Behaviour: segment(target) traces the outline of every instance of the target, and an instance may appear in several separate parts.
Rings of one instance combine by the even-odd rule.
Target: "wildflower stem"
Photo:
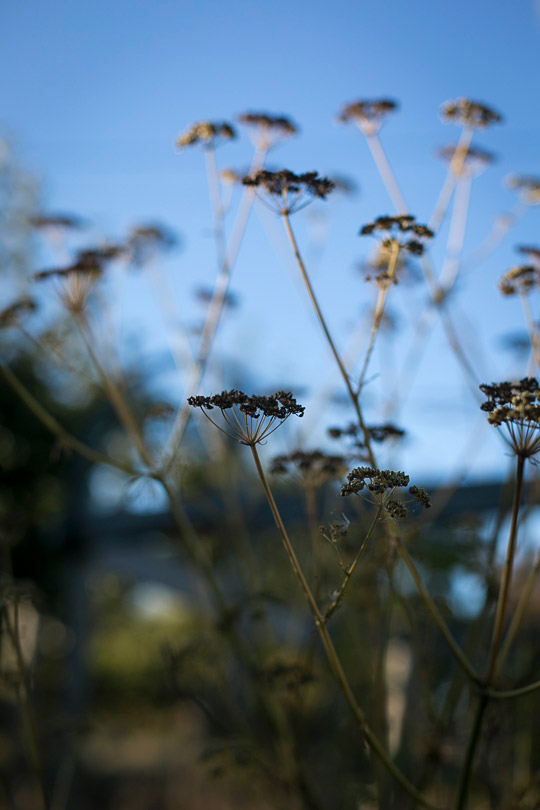
[[[516,545],[518,518],[522,494],[525,457],[518,453],[511,523],[505,562],[501,578],[501,582],[489,654],[489,663],[487,675],[482,684],[487,691],[496,677],[498,664],[498,655],[502,638],[507,607]],[[489,693],[484,692],[479,700],[464,761],[456,806],[457,810],[463,810],[467,797],[472,767],[477,746],[479,740],[484,716],[489,700]]]
[[[14,687],[20,714],[27,751],[36,787],[36,797],[38,804],[38,810],[46,810],[47,805],[43,766],[41,755],[39,748],[37,725],[30,699],[27,670],[21,645],[19,630],[19,619],[18,610],[15,609],[12,623],[8,605],[4,603],[2,612],[4,617],[4,625],[7,631],[15,656],[18,680]]]
[[[98,452],[77,439],[64,429],[60,423],[48,412],[28,390],[9,367],[0,364],[0,371],[6,381],[14,391],[44,426],[64,444],[92,463],[103,464],[114,467],[130,475],[136,475],[137,471],[133,467],[118,460]]]
[[[444,182],[435,205],[432,216],[429,223],[429,227],[436,233],[441,225],[449,205],[457,180],[463,169],[474,132],[473,128],[465,126],[462,130],[459,140],[457,144]]]
[[[398,214],[406,214],[408,211],[408,207],[398,184],[394,173],[391,167],[384,149],[377,133],[367,133],[363,130],[370,150],[380,175],[392,201],[395,209]]]
[[[93,347],[94,338],[84,314],[80,313],[74,318],[89,356],[99,377],[106,395],[114,409],[120,422],[129,436],[142,462],[151,470],[154,465],[154,461],[146,445],[140,428],[125,399],[119,387],[104,368]]]
[[[359,725],[369,746],[404,790],[421,805],[431,810],[435,810],[433,805],[421,794],[394,763],[383,745],[368,725],[364,713],[357,702],[325,623],[325,618],[321,613],[297,558],[275,501],[259,457],[256,444],[250,445],[256,467],[271,510],[292,567],[300,583],[314,620],[332,670],[340,685],[352,713]]]
[[[498,675],[508,656],[510,649],[531,597],[537,576],[540,570],[540,551],[539,549],[534,564],[521,591],[519,599],[513,614],[512,619],[499,655],[495,674],[495,678]]]
[[[392,247],[389,261],[387,274],[388,278],[384,280],[383,285],[380,287],[371,331],[369,343],[361,370],[357,387],[359,395],[362,389],[370,360],[373,352],[376,338],[383,317],[386,298],[389,286],[394,282],[396,269],[400,246],[397,240],[392,240]]]
[[[520,297],[529,335],[533,355],[536,366],[540,369],[540,337],[538,333],[538,328],[534,321],[528,299],[526,293],[520,293]]]
[[[351,578],[365,550],[379,520],[383,508],[382,503],[378,508],[367,533],[358,551],[350,565],[345,570],[345,576],[336,596],[327,610],[324,615],[325,623],[330,618],[339,606],[343,598]]]
[[[394,537],[395,544],[398,554],[408,568],[409,572],[433,619],[446,641],[452,653],[469,678],[476,684],[481,685],[482,681],[480,677],[474,669],[466,656],[454,638],[447,624],[426,588],[416,567],[406,548],[396,534]]]
[[[243,185],[243,191],[238,211],[227,250],[223,258],[205,320],[197,360],[192,366],[186,388],[187,398],[197,393],[203,376],[224,307],[229,286],[232,269],[235,263],[244,235],[254,199],[254,189]],[[178,411],[162,455],[162,468],[167,472],[182,442],[192,411],[189,405],[184,405]],[[267,149],[256,149],[250,170],[251,175],[263,165]]]
[[[370,465],[376,466],[371,444],[371,438],[365,424],[359,402],[359,392],[355,393],[348,374],[328,328],[309,278],[305,265],[303,261],[286,210],[282,210],[283,221],[305,284],[310,298],[325,336],[342,376],[358,419],[359,425],[363,434],[365,447],[369,457]]]

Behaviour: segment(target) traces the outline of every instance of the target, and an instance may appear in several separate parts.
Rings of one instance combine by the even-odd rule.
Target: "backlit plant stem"
[[[316,601],[302,570],[276,504],[257,451],[256,445],[251,443],[250,447],[256,467],[271,510],[292,568],[300,584],[312,615],[332,670],[342,690],[353,715],[358,723],[367,742],[374,753],[382,762],[388,770],[405,791],[421,805],[434,810],[434,806],[421,794],[394,763],[386,750],[367,723],[365,715],[357,702],[327,628],[325,618],[319,609]]]
[[[463,169],[474,132],[473,128],[464,126],[454,152],[445,180],[442,187],[431,218],[428,226],[435,232],[437,232],[443,220],[449,205],[457,180]]]
[[[360,393],[364,384],[368,367],[374,348],[376,339],[380,326],[384,312],[384,307],[389,286],[394,283],[396,269],[400,246],[396,240],[392,240],[392,248],[387,271],[388,279],[384,281],[384,285],[379,290],[372,326],[369,343],[359,377],[358,386],[358,392]]]
[[[518,518],[522,494],[525,457],[518,453],[511,523],[505,562],[502,574],[489,654],[489,663],[487,675],[483,683],[485,690],[490,688],[497,674],[498,655],[501,643],[508,601],[517,537]],[[489,700],[489,694],[485,692],[479,700],[464,761],[456,806],[457,810],[463,810],[466,802],[473,763],[476,750],[480,736],[484,716]]]
[[[192,366],[186,388],[186,399],[196,394],[199,389],[224,307],[230,282],[231,273],[238,255],[254,200],[254,190],[243,185],[243,191],[237,215],[227,251],[224,255],[206,317],[202,333],[200,349],[196,361]],[[187,405],[183,405],[178,412],[163,452],[162,467],[165,472],[169,470],[183,439],[191,414],[191,408]],[[258,149],[255,153],[249,173],[253,175],[264,163],[267,149]]]
[[[348,374],[328,328],[309,278],[305,265],[303,261],[292,229],[287,211],[283,209],[282,214],[284,226],[291,243],[301,274],[322,329],[346,386],[350,398],[356,413],[359,425],[363,433],[364,443],[371,465],[375,467],[376,465],[371,445],[371,438],[365,424],[359,402],[359,394],[355,393]]]
[[[360,127],[366,138],[370,150],[380,175],[392,201],[395,209],[398,214],[406,214],[408,211],[408,207],[398,184],[394,173],[391,167],[384,149],[377,133],[368,133]]]

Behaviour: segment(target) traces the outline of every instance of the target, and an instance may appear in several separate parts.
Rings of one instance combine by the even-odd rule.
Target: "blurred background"
[[[525,261],[515,248],[537,246],[540,191],[539,112],[534,100],[539,66],[540,13],[538,4],[451,3],[336,3],[170,2],[29,2],[1,5],[3,87],[0,114],[0,277],[2,362],[24,386],[24,398],[4,376],[0,382],[0,520],[3,578],[2,715],[0,803],[7,808],[350,807],[391,807],[399,800],[370,760],[327,671],[244,448],[226,442],[196,413],[171,470],[172,485],[186,515],[180,524],[159,481],[129,471],[138,459],[54,277],[37,284],[34,274],[70,266],[85,251],[115,248],[87,302],[94,346],[121,380],[145,440],[153,449],[164,445],[189,389],[189,365],[198,350],[226,245],[234,243],[246,198],[238,179],[250,171],[255,133],[238,118],[247,112],[286,116],[297,131],[268,151],[267,168],[318,172],[335,180],[338,188],[291,218],[298,242],[336,343],[357,375],[366,350],[378,288],[371,280],[378,242],[358,234],[364,224],[397,210],[362,131],[338,120],[344,106],[361,99],[389,99],[397,103],[378,133],[408,211],[430,224],[450,163],[440,149],[457,144],[462,129],[441,119],[441,104],[464,96],[493,107],[503,121],[474,132],[473,147],[487,151],[462,176],[429,253],[435,275],[457,276],[447,304],[463,355],[460,359],[430,298],[421,261],[413,256],[389,296],[362,398],[368,424],[392,422],[405,432],[403,439],[376,445],[378,464],[402,470],[438,496],[433,513],[408,528],[427,583],[457,637],[482,661],[483,622],[493,607],[492,579],[506,540],[513,459],[485,418],[472,385],[536,373],[522,300],[502,295],[497,282],[510,267]],[[339,497],[339,484],[362,453],[347,436],[332,440],[327,429],[351,424],[352,411],[306,294],[281,220],[253,197],[199,394],[237,386],[249,393],[288,389],[307,407],[303,420],[290,419],[260,451],[268,468],[277,454],[319,449],[340,458],[334,474],[308,484],[299,469],[271,479],[301,555],[323,601],[339,586],[340,568],[318,525],[349,526],[343,553],[350,556],[369,523],[369,513]],[[467,722],[468,700],[447,651],[385,540],[370,551],[343,610],[336,615],[336,634],[357,692],[373,695],[369,716],[406,772],[431,789],[425,762],[439,768],[438,800],[445,803],[455,786]],[[486,806],[533,807],[539,764],[534,695],[514,710],[494,710],[477,789]],[[215,149],[217,175],[199,147],[178,148],[175,140],[195,122],[229,122],[237,135]],[[509,659],[508,683],[535,673],[534,623],[539,599],[532,595],[518,653]],[[518,583],[535,564],[538,522],[532,473],[521,532]],[[82,458],[38,416],[39,407],[96,452],[119,459],[125,470]],[[531,291],[529,328],[537,329],[537,292]],[[191,532],[212,570],[188,549]],[[222,197],[216,209],[214,179],[218,175]]]

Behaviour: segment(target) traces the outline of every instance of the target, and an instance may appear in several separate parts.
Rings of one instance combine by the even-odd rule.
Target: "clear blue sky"
[[[80,213],[94,224],[97,235],[120,236],[125,228],[141,220],[161,220],[182,233],[185,249],[171,258],[170,271],[185,313],[193,286],[212,283],[216,271],[209,231],[210,213],[202,156],[195,150],[175,154],[174,138],[192,122],[203,119],[230,119],[247,110],[288,114],[301,126],[302,136],[285,144],[269,161],[275,166],[352,175],[362,190],[352,201],[329,200],[323,207],[334,224],[314,279],[338,339],[342,343],[373,293],[353,272],[354,263],[367,255],[369,245],[356,237],[360,225],[392,209],[361,136],[352,128],[336,126],[335,118],[343,104],[361,98],[391,97],[402,105],[381,135],[411,208],[421,222],[428,218],[445,173],[433,150],[457,138],[458,129],[441,123],[437,111],[444,100],[465,96],[491,104],[505,116],[505,124],[479,134],[477,143],[497,154],[498,164],[475,183],[466,253],[488,232],[495,214],[511,209],[515,197],[500,182],[507,173],[540,174],[540,115],[537,101],[540,72],[540,18],[538,5],[530,0],[509,3],[474,0],[366,3],[361,0],[252,2],[75,0],[0,2],[2,84],[0,124],[15,136],[22,159],[43,176],[46,209]],[[268,241],[265,228],[277,228],[264,213],[253,216],[231,288],[242,298],[242,309],[222,332],[230,355],[238,356],[269,383],[302,384],[331,373],[331,362],[293,272],[286,272]],[[460,451],[455,435],[476,420],[476,410],[439,334],[419,374],[424,381],[401,418],[413,437],[401,456],[405,467],[427,472],[452,466]],[[462,290],[464,312],[481,337],[482,370],[487,381],[522,372],[496,341],[502,332],[522,327],[517,302],[501,300],[495,282],[515,260],[512,244],[537,242],[540,212],[533,208],[514,235]],[[218,153],[222,165],[247,166],[251,152],[246,136]],[[478,473],[491,469],[499,449],[492,450],[478,466]],[[141,288],[131,304],[139,316],[147,303]],[[381,371],[383,359],[375,356],[372,371]]]

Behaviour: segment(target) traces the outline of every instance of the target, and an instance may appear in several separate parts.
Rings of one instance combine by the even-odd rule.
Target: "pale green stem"
[[[0,371],[8,384],[44,426],[64,444],[92,463],[103,464],[114,467],[132,476],[139,474],[132,466],[95,451],[65,430],[59,422],[39,403],[8,366],[0,365]]]
[[[381,504],[378,509],[365,537],[357,553],[352,561],[345,571],[345,576],[339,589],[334,599],[324,615],[324,621],[328,621],[339,606],[343,598],[352,576],[365,551],[368,543],[375,529],[380,517],[383,508]]]
[[[499,673],[507,658],[531,597],[540,568],[540,550],[537,554],[534,564],[521,591],[520,596],[500,652],[495,672],[495,678]]]
[[[287,211],[283,209],[282,216],[286,232],[289,238],[309,296],[324,334],[341,374],[357,416],[358,422],[363,434],[365,447],[368,453],[370,464],[376,468],[374,456],[371,447],[371,439],[363,418],[359,402],[359,395],[353,389],[349,376],[326,323],[308,275],[307,270],[303,261],[292,229]]]
[[[357,390],[360,393],[364,384],[368,367],[374,348],[376,339],[383,316],[387,293],[390,286],[394,282],[400,246],[396,240],[392,240],[392,248],[387,271],[388,279],[384,281],[384,286],[380,287],[371,330],[370,339],[358,381]]]
[[[499,651],[503,633],[514,559],[517,537],[518,518],[521,501],[525,460],[524,456],[518,454],[511,523],[505,562],[503,569],[489,654],[489,663],[487,675],[482,684],[485,689],[489,689],[496,675]],[[488,694],[484,693],[480,698],[474,720],[462,770],[456,806],[457,810],[463,810],[466,802],[474,758],[481,731],[484,716],[489,700]]]
[[[388,770],[405,791],[420,804],[433,810],[434,806],[421,794],[394,763],[386,750],[367,723],[365,715],[357,702],[325,623],[324,617],[321,613],[300,565],[274,499],[257,451],[256,444],[250,445],[256,467],[271,510],[292,568],[298,579],[312,615],[332,670],[340,685],[350,709],[360,727],[367,742],[375,754],[384,764]]]
[[[244,235],[254,199],[254,191],[245,185],[228,248],[219,272],[202,331],[201,344],[196,363],[192,368],[186,387],[186,399],[197,394],[205,371],[210,353],[225,304],[231,275]],[[162,469],[167,472],[174,459],[183,439],[192,411],[191,406],[183,405],[178,411],[162,454]],[[263,165],[266,151],[257,150],[249,170],[251,175]]]
[[[74,318],[77,325],[86,349],[101,382],[105,393],[114,409],[120,422],[134,445],[142,462],[151,470],[154,465],[154,461],[146,445],[140,428],[125,399],[119,387],[107,372],[99,359],[93,346],[94,338],[84,314],[80,314]]]
[[[454,638],[447,624],[426,588],[416,567],[413,561],[405,547],[396,534],[395,539],[395,543],[398,554],[408,568],[410,574],[434,621],[447,643],[452,653],[464,671],[473,682],[479,685],[483,682],[480,677],[476,672],[460,647]]]
[[[392,201],[395,209],[398,214],[407,214],[409,209],[401,191],[377,133],[368,133],[359,125],[366,138],[370,150],[380,175]]]
[[[443,220],[449,205],[458,177],[461,175],[474,132],[472,128],[468,127],[464,127],[462,131],[441,190],[432,215],[429,224],[430,229],[437,232]]]

